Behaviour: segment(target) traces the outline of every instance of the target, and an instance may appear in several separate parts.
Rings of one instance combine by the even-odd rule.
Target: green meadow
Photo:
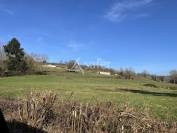
[[[147,109],[150,113],[151,116],[157,119],[171,121],[177,120],[177,86],[172,84],[156,82],[151,80],[140,79],[130,80],[118,79],[112,76],[101,76],[94,73],[85,73],[84,75],[77,73],[63,72],[55,73],[51,74],[45,75],[37,75],[17,76],[0,78],[0,96],[7,98],[13,98],[22,97],[29,93],[29,92],[34,90],[42,92],[46,90],[50,90],[56,93],[61,97],[70,97],[72,93],[72,100],[78,100],[82,102],[95,102],[99,101],[103,102],[107,102],[111,101],[115,104],[127,104],[138,109],[142,110]],[[152,84],[157,87],[149,87],[144,84]]]

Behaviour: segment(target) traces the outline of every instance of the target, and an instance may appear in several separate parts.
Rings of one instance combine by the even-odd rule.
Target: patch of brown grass
[[[19,117],[22,122],[26,123],[31,126],[34,127],[41,128],[47,123],[50,118],[52,111],[53,104],[55,103],[56,98],[56,94],[50,93],[52,92],[47,92],[37,93],[31,92],[30,95],[28,95],[26,99],[22,100],[22,101],[19,105],[18,109],[19,113]]]
[[[50,133],[140,133],[138,132],[147,133],[155,133],[168,132],[173,133],[177,132],[177,127],[176,122],[170,123],[157,121],[152,118],[148,115],[148,111],[141,112],[137,110],[126,105],[119,107],[110,102],[104,103],[82,103],[73,101],[69,98],[64,100],[64,99],[56,99],[56,94],[49,92],[44,92],[42,93],[36,92],[29,95],[24,99],[18,101],[18,109],[10,113],[17,114],[12,116],[11,120],[15,119],[21,122],[36,128],[42,129]]]

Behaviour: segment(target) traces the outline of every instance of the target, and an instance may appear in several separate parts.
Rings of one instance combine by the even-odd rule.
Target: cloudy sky
[[[48,55],[50,61],[58,62],[61,60],[77,59],[82,63],[86,64],[100,61],[106,63],[111,67],[116,68],[125,67],[132,68],[137,71],[142,71],[145,69],[153,73],[160,74],[166,73],[171,69],[177,68],[177,18],[177,0],[0,0],[0,42],[8,42],[11,38],[16,37],[28,53],[36,53]]]

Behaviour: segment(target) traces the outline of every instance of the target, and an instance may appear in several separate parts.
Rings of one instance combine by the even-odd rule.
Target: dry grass
[[[45,92],[41,93],[35,92],[27,96],[26,99],[20,100],[18,102],[18,110],[13,110],[13,114],[9,120],[11,121],[14,119],[33,127],[44,130],[50,133],[140,133],[138,132],[147,133],[155,133],[168,132],[173,133],[177,132],[177,126],[175,122],[173,123],[161,122],[153,119],[148,115],[148,111],[140,112],[126,105],[119,107],[110,102],[104,103],[90,103],[84,104],[77,102],[72,101],[70,98],[64,99],[56,99],[56,95],[50,92]]]
[[[46,122],[47,123],[49,120],[52,112],[52,108],[54,103],[56,99],[56,94],[54,94],[50,92],[44,93],[46,92],[39,93],[35,93],[31,92],[31,94],[25,99],[21,101],[23,102],[19,104],[19,108],[18,108],[20,120],[25,123],[33,127],[42,128]]]

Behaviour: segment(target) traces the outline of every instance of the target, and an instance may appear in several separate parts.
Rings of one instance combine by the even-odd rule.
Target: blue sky
[[[86,64],[98,62],[102,62],[110,65],[110,67],[117,68],[132,68],[137,71],[147,70],[152,73],[159,74],[166,74],[169,70],[177,68],[177,63],[176,59],[177,55],[177,0],[0,0],[0,42],[6,42],[15,36],[20,41],[27,53],[36,53],[48,55],[50,61],[58,62],[61,60],[77,59],[82,63]]]

